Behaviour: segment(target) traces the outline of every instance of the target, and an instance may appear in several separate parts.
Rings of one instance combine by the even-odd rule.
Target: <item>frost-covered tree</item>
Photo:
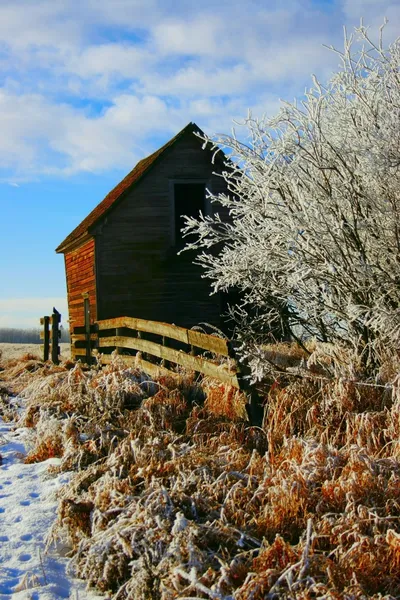
[[[185,231],[189,248],[200,250],[196,261],[205,267],[205,275],[211,279],[215,291],[236,288],[242,292],[242,303],[233,310],[245,336],[264,331],[281,320],[296,338],[303,332],[325,341],[337,341],[356,347],[370,367],[378,363],[381,347],[399,349],[400,343],[400,39],[385,49],[382,40],[382,28],[376,45],[363,25],[351,37],[345,36],[344,51],[333,50],[341,60],[339,69],[326,86],[316,80],[301,102],[283,104],[275,118],[253,119],[250,114],[245,123],[247,138],[224,135],[209,139],[217,152],[219,148],[229,149],[225,176],[229,192],[225,195],[211,196],[211,200],[229,210],[230,220],[225,222],[216,215],[187,219]]]

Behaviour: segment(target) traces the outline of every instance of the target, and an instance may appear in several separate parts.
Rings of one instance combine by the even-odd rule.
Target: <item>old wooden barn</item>
[[[181,215],[212,214],[213,206],[206,198],[206,187],[215,193],[225,191],[225,181],[217,175],[224,168],[221,156],[212,164],[212,149],[202,149],[202,141],[194,134],[201,129],[191,122],[164,146],[140,162],[66,238],[55,251],[64,253],[67,285],[70,328],[84,325],[84,297],[89,299],[91,321],[126,316],[169,322],[188,328],[202,321],[221,326],[221,298],[217,295],[210,296],[210,283],[201,276],[202,270],[193,264],[194,252],[177,254],[184,244],[180,230],[183,223]]]

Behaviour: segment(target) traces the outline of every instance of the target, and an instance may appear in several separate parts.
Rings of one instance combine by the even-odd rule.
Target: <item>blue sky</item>
[[[35,326],[40,315],[47,314],[55,304],[66,320],[64,258],[53,251],[63,239],[140,159],[149,154],[192,120],[209,133],[230,133],[234,119],[243,119],[250,108],[255,116],[272,115],[278,110],[280,98],[290,100],[301,95],[315,73],[323,82],[336,67],[339,59],[322,45],[342,46],[343,26],[351,30],[361,19],[376,30],[386,16],[389,20],[384,39],[392,42],[400,32],[400,3],[396,0],[218,0],[38,0],[0,0],[0,16],[0,326]]]

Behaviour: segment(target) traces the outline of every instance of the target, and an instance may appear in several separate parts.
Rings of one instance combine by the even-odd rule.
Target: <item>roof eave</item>
[[[82,235],[68,243],[65,244],[63,243],[58,246],[55,251],[59,254],[63,253],[64,254],[68,252],[72,251],[80,247],[84,243],[85,243],[95,236],[88,231],[85,231]]]

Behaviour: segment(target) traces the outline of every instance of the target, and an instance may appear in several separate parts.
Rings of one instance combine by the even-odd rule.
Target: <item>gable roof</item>
[[[152,154],[138,162],[132,171],[126,175],[126,177],[111,190],[103,200],[91,212],[63,241],[56,249],[57,253],[65,252],[68,248],[80,238],[90,233],[89,229],[93,226],[110,211],[123,196],[130,189],[141,180],[144,175],[155,165],[159,158],[181,138],[186,133],[191,133],[198,132],[204,135],[202,131],[195,123],[191,122],[164,145]]]

